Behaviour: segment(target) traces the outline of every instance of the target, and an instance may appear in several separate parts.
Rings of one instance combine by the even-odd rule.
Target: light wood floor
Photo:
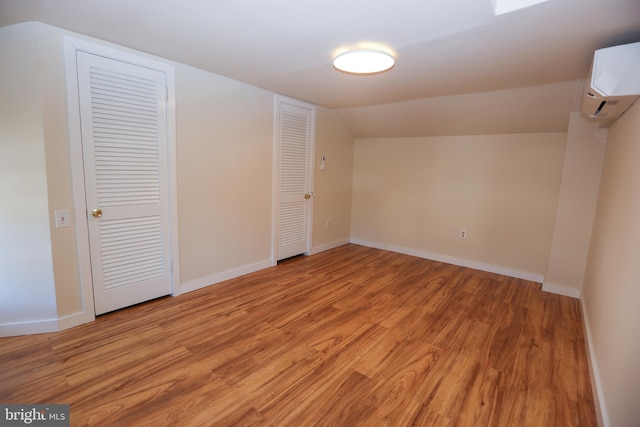
[[[578,300],[542,292],[539,284],[355,245],[348,245],[313,256],[292,259],[268,269],[178,297],[167,297],[99,317],[95,322],[58,333],[0,339],[0,403],[70,403],[72,425],[269,426],[592,426],[597,425],[588,372],[581,316]]]

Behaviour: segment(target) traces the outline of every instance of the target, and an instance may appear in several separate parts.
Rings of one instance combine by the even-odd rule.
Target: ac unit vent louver
[[[618,117],[626,111],[640,96],[640,42],[596,50],[594,54],[593,62],[582,106],[582,112],[587,118],[601,121],[602,126],[608,126]]]

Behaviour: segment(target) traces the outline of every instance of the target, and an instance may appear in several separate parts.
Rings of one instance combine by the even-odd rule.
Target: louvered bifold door
[[[312,110],[288,104],[280,104],[279,120],[280,156],[280,174],[278,236],[278,260],[304,253],[308,251],[309,225],[309,213],[311,201],[310,193],[309,172],[310,165],[308,163],[311,138]]]
[[[172,293],[170,265],[168,180],[166,124],[166,77],[162,72],[78,51],[77,57],[79,97],[91,263],[96,315]]]

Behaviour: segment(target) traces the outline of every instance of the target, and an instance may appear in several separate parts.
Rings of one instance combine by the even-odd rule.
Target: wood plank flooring
[[[317,255],[286,260],[275,267],[177,297],[167,297],[98,317],[95,322],[57,333],[0,339],[0,403],[70,403],[72,425],[119,426],[155,425],[185,426],[597,426],[588,371],[581,315],[578,300],[542,292],[539,284],[356,245],[347,245]]]

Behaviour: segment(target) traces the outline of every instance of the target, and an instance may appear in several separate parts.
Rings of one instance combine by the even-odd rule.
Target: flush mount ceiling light
[[[379,73],[388,70],[394,66],[395,60],[391,54],[380,50],[370,49],[353,49],[337,55],[333,61],[333,66],[337,69],[344,72],[354,74],[370,74]]]

